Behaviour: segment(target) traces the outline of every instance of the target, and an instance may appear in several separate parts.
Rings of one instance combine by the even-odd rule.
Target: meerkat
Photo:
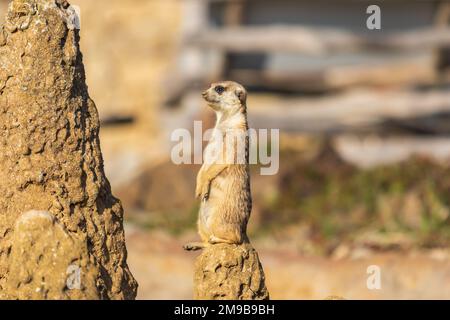
[[[202,94],[209,107],[215,111],[217,119],[209,143],[204,152],[204,161],[197,177],[196,197],[201,200],[198,222],[198,230],[202,243],[191,243],[184,246],[185,250],[192,251],[199,250],[211,245],[222,243],[238,245],[248,241],[246,230],[252,208],[252,202],[250,186],[249,155],[249,144],[247,114],[247,92],[243,86],[235,82],[227,81],[213,84]]]

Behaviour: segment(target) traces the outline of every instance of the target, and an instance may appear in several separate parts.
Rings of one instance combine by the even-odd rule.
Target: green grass
[[[311,225],[317,237],[324,240],[349,239],[353,233],[370,228],[382,232],[403,232],[413,236],[419,246],[437,246],[450,242],[449,206],[450,188],[450,170],[429,160],[415,158],[403,163],[366,170],[360,170],[342,162],[333,155],[324,156],[314,161],[293,160],[296,156],[283,154],[283,157],[295,163],[288,170],[283,172],[280,183],[281,192],[272,205],[263,210],[264,229],[278,228],[284,225],[296,223],[306,223]],[[407,205],[411,198],[415,198],[413,208]],[[418,223],[408,222],[408,216],[412,216]]]

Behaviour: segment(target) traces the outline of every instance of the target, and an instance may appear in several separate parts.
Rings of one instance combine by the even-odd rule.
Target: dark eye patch
[[[220,86],[216,86],[215,89],[215,91],[219,94],[223,94],[221,93],[225,92],[225,88],[224,87],[219,85]]]

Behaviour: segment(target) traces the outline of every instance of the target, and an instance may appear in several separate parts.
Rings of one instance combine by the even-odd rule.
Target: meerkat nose
[[[202,94],[203,97],[206,98],[208,93],[206,92],[208,91],[204,91]]]

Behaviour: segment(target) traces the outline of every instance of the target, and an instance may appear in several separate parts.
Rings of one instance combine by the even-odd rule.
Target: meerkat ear
[[[242,104],[245,104],[246,102],[247,96],[246,91],[240,88],[237,88],[235,94],[236,92],[236,95]]]

